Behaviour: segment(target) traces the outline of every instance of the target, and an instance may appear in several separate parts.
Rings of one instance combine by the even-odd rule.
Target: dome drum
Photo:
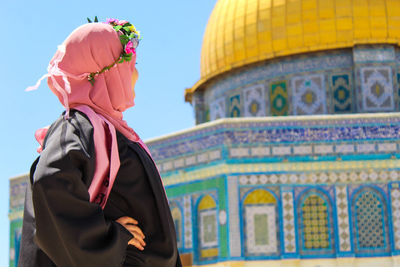
[[[316,52],[273,59],[241,67],[217,77],[207,83],[202,91],[197,91],[193,94],[192,103],[195,109],[197,124],[220,118],[231,117],[244,117],[337,114],[383,112],[394,112],[399,111],[399,95],[400,71],[400,49],[394,45],[358,45],[352,48]]]

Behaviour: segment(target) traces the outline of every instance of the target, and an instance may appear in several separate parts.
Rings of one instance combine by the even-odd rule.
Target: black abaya
[[[144,149],[117,132],[117,140],[121,164],[116,179],[104,210],[99,205],[89,202],[88,189],[91,183],[95,169],[93,128],[86,116],[78,111],[71,111],[68,121],[62,116],[51,126],[45,139],[43,152],[31,167],[31,187],[27,191],[19,262],[18,267],[48,267],[52,266],[67,267],[77,266],[88,267],[134,266],[171,267],[181,266],[177,249],[175,230],[164,189],[155,165]],[[133,236],[115,220],[123,216],[128,216],[137,220],[145,236],[146,245],[143,252],[127,244]]]

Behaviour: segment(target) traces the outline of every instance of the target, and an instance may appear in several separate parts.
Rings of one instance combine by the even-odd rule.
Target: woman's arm
[[[95,166],[94,153],[94,147],[92,135],[93,130],[87,118],[77,112],[71,112],[71,118],[67,120],[63,119],[58,120],[47,137],[44,148],[34,174],[34,179],[32,187],[32,194],[36,223],[36,232],[35,239],[38,245],[58,267],[83,266],[87,267],[114,266],[120,266],[124,263],[127,244],[133,237],[129,230],[119,223],[106,219],[100,206],[89,202],[88,186],[90,185]]]

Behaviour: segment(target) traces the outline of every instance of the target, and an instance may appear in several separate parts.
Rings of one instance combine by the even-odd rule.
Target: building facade
[[[383,266],[398,266],[400,247],[400,213],[399,130],[399,113],[387,114],[339,115],[302,117],[254,118],[223,119],[203,124],[192,129],[167,137],[149,141],[153,155],[157,160],[169,198],[178,236],[180,252],[195,265],[226,266],[305,266],[367,266],[381,262]]]

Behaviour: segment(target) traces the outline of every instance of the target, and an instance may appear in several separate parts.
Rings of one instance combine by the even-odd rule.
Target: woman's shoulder
[[[81,147],[82,146],[85,151],[89,151],[91,146],[93,142],[93,127],[90,121],[87,116],[83,113],[79,111],[75,110],[70,110],[68,118],[65,118],[65,113],[61,114],[59,118],[50,126],[43,143],[44,145],[43,149],[45,149],[49,142],[59,142],[71,145],[78,142]]]

